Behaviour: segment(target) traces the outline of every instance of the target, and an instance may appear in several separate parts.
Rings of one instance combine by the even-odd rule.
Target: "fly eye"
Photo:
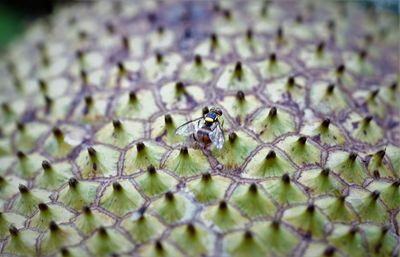
[[[219,109],[215,109],[215,111],[220,117],[222,115],[222,111]]]

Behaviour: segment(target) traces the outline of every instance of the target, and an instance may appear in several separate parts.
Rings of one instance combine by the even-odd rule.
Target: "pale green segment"
[[[106,235],[104,236],[96,232],[85,242],[90,251],[96,256],[103,257],[107,257],[114,253],[118,254],[126,252],[132,249],[133,247],[129,240],[126,239],[121,233],[114,229],[106,229]]]
[[[358,53],[354,53],[348,52],[347,53],[343,53],[344,57],[344,61],[346,64],[346,68],[348,68],[350,72],[351,71],[359,75],[362,75],[367,77],[375,74],[374,68],[369,61],[364,59],[364,60],[359,57]]]
[[[283,155],[278,151],[273,151],[276,153],[276,157],[273,159],[266,159],[267,154],[273,149],[268,148],[264,148],[257,152],[253,157],[248,164],[245,169],[246,174],[244,175],[253,178],[261,178],[268,177],[281,176],[286,173],[290,174],[294,173],[295,169]]]
[[[333,112],[337,113],[344,110],[348,106],[347,99],[346,95],[342,92],[340,88],[336,86],[331,94],[327,92],[329,83],[325,82],[317,82],[312,85],[310,93],[310,102],[316,111],[324,113],[329,113]]]
[[[318,53],[316,50],[316,46],[313,50],[313,48],[309,48],[304,50],[300,52],[300,57],[308,68],[325,68],[332,67],[334,63],[334,55],[327,50],[323,50],[325,51]]]
[[[255,257],[264,257],[270,255],[265,248],[264,242],[256,235],[252,234],[251,238],[246,236],[243,231],[240,231],[229,234],[224,237],[224,242],[223,242],[225,250],[233,257],[246,257],[250,256]]]
[[[278,59],[276,63],[272,63],[268,60],[258,63],[257,66],[261,75],[264,79],[269,79],[281,76],[288,74],[291,69],[291,67],[285,62]]]
[[[196,83],[206,83],[210,81],[213,77],[213,75],[212,70],[216,68],[217,67],[217,63],[211,61],[205,60],[203,57],[202,61],[202,65],[198,65],[194,63],[186,64],[183,68],[180,77],[181,79],[186,80],[192,81]]]
[[[174,228],[169,237],[173,241],[186,253],[190,256],[197,257],[203,256],[213,252],[213,245],[215,242],[215,237],[203,228],[198,225],[194,225],[194,230],[189,229],[187,225],[181,225],[181,226]]]
[[[21,215],[11,212],[1,212],[0,215],[0,240],[5,239],[9,234],[9,229],[10,225],[12,225],[18,229],[22,228],[24,225],[25,219],[26,218]]]
[[[208,57],[209,56],[213,58],[215,60],[219,60],[221,59],[232,51],[232,47],[227,40],[222,37],[218,37],[218,42],[215,48],[213,48],[212,44],[210,39],[207,39],[202,42],[195,48],[194,52],[199,55]]]
[[[71,118],[82,123],[96,125],[104,123],[106,120],[106,112],[108,104],[108,98],[109,96],[105,94],[100,93],[95,95],[93,99],[93,105],[89,106],[88,111],[87,113],[84,113],[85,107],[86,109],[86,105],[83,100],[77,109],[74,114],[74,117]]]
[[[55,231],[47,230],[44,235],[41,239],[39,244],[40,254],[41,256],[53,254],[59,251],[60,248],[63,247],[73,245],[78,243],[82,240],[77,231],[73,228],[69,226],[64,225],[60,225],[58,230]]]
[[[18,185],[22,184],[26,184],[26,181],[23,180],[18,177],[10,175],[3,178],[4,180],[1,182],[0,180],[0,198],[4,199],[8,199],[9,198],[13,195],[17,193],[18,193]]]
[[[249,39],[244,36],[235,40],[235,46],[237,50],[239,55],[243,58],[247,58],[255,56],[259,56],[263,54],[265,52],[263,42],[254,36],[252,37],[254,38]]]
[[[15,145],[18,146],[18,150],[21,151],[29,151],[33,149],[38,141],[39,137],[49,128],[46,125],[38,123],[27,123],[23,126],[25,126],[22,131],[18,131],[16,134],[15,139]]]
[[[15,157],[13,156],[3,156],[5,157],[0,157],[0,175],[4,175],[8,169],[15,160]]]
[[[100,203],[101,206],[111,212],[119,216],[123,216],[127,213],[132,211],[141,206],[143,200],[141,196],[130,182],[126,180],[119,182],[122,188],[120,191],[114,190],[113,185],[109,185],[104,192],[101,198]]]
[[[140,256],[147,257],[183,257],[183,254],[180,252],[171,244],[167,242],[163,242],[162,245],[162,249],[157,248],[155,244],[153,243],[147,244],[142,246],[138,251],[140,254]]]
[[[144,142],[145,146],[142,152],[138,153],[136,145],[127,151],[125,155],[124,170],[124,174],[131,174],[136,172],[141,169],[144,169],[151,165],[159,168],[161,160],[166,151],[163,147],[151,142]]]
[[[224,98],[223,102],[220,104],[227,110],[229,110],[229,115],[236,119],[234,120],[239,120],[240,124],[244,124],[249,116],[261,105],[259,101],[255,96],[251,95],[245,95],[245,97],[244,101],[241,101],[237,99],[237,97],[232,96],[228,96]]]
[[[351,137],[355,139],[364,143],[372,144],[373,145],[378,143],[383,138],[384,134],[383,130],[373,119],[368,123],[366,124],[363,117],[358,114],[353,112],[349,116],[344,125],[345,125],[346,130],[350,133]]]
[[[370,114],[373,114],[378,116],[382,119],[384,119],[386,112],[385,99],[384,101],[383,96],[380,90],[380,86],[375,88],[374,87],[366,90],[359,90],[355,91],[352,95],[353,98],[367,105],[368,110]],[[379,90],[377,94],[378,95],[372,96],[372,95],[374,91],[375,90]]]
[[[33,189],[28,192],[23,194],[19,193],[13,205],[12,209],[17,213],[25,216],[29,216],[34,213],[37,209],[38,204],[42,202],[47,202],[50,200],[49,197],[50,193],[46,191],[38,189]]]
[[[351,222],[357,220],[357,217],[353,210],[349,207],[350,205],[349,203],[345,201],[341,201],[340,199],[333,197],[326,197],[320,199],[316,201],[316,205],[323,210],[323,211],[330,219],[331,220],[337,222]]]
[[[67,163],[57,163],[51,165],[51,170],[46,171],[42,170],[40,174],[36,178],[36,185],[40,188],[42,188],[50,190],[55,190],[59,188],[71,177],[72,177],[72,167]]]
[[[8,253],[17,255],[22,256],[36,256],[37,253],[35,247],[36,239],[38,238],[39,234],[38,232],[30,230],[21,230],[16,237],[11,237],[5,244],[3,251],[4,253]]]
[[[154,113],[159,111],[152,93],[150,90],[140,90],[135,92],[136,96],[136,101],[131,102],[130,99],[129,94],[123,94],[116,100],[114,113],[115,113],[117,117],[124,118],[134,118],[147,119],[151,117]]]
[[[209,163],[206,157],[200,150],[188,149],[188,155],[180,154],[180,150],[176,150],[172,151],[164,165],[165,168],[174,172],[180,176],[191,176],[199,174],[206,172],[209,168]]]
[[[31,219],[30,223],[30,227],[36,228],[42,231],[43,231],[47,230],[50,222],[53,221],[57,223],[63,223],[68,222],[73,216],[74,218],[74,214],[64,208],[57,205],[48,205],[48,209],[44,211],[40,211],[35,214]]]
[[[302,206],[291,207],[293,208],[286,209],[283,215],[283,220],[289,223],[294,226],[301,231],[306,233],[311,232],[313,237],[320,238],[324,235],[324,225],[328,224],[328,220],[316,207],[312,213],[307,210],[307,206]]]
[[[119,147],[119,148],[123,148],[133,141],[143,137],[144,129],[143,124],[138,122],[132,121],[121,121],[122,127],[121,129],[115,129],[112,123],[109,123],[96,133],[96,141],[107,144]]]
[[[173,114],[175,115],[171,115],[173,120],[172,124],[168,125],[165,124],[164,116],[159,117],[152,123],[151,128],[151,138],[155,138],[156,139],[161,138],[164,142],[173,145],[180,144],[185,141],[185,137],[176,134],[176,128],[188,121],[183,115],[177,114]]]
[[[379,199],[375,200],[373,199],[370,192],[364,190],[352,188],[347,199],[351,204],[357,212],[360,217],[362,221],[367,222],[369,221],[381,224],[385,224],[388,220],[388,213],[383,205]]]
[[[186,213],[187,213],[190,208],[188,201],[183,197],[177,194],[174,194],[172,200],[169,200],[165,198],[161,198],[154,202],[151,208],[160,216],[161,216],[164,221],[168,223],[175,223],[184,218]]]
[[[279,79],[270,83],[265,86],[264,92],[267,96],[272,102],[280,102],[285,103],[289,101],[297,103],[299,106],[304,107],[305,105],[305,99],[306,91],[305,93],[306,79],[303,77],[294,77],[295,81],[294,85],[287,84],[288,78]]]
[[[249,186],[239,185],[235,190],[232,196],[231,201],[243,212],[249,217],[266,216],[274,216],[276,208],[270,199],[266,196],[264,192],[259,188],[254,192]]]
[[[34,153],[33,154],[27,155],[21,159],[17,160],[17,162],[15,166],[15,168],[13,168],[14,174],[17,174],[25,178],[31,178],[37,175],[37,172],[41,166],[41,163],[45,158],[38,154]]]
[[[175,37],[176,33],[172,30],[168,30],[164,28],[162,32],[157,31],[150,34],[148,40],[149,46],[151,49],[158,50],[165,50],[169,48],[173,45],[175,41]]]
[[[154,196],[163,193],[174,187],[174,185],[178,183],[177,182],[174,178],[168,175],[161,171],[157,171],[156,174],[150,174],[149,172],[145,172],[145,173],[137,177],[136,176],[136,180],[140,186],[142,191],[147,195],[152,196]]]
[[[256,147],[256,142],[252,138],[248,136],[244,133],[238,130],[236,140],[232,143],[228,140],[228,135],[225,135],[225,143],[222,149],[213,148],[212,151],[213,156],[220,162],[228,169],[232,168],[236,168],[241,165],[244,161]]]
[[[68,257],[89,257],[88,253],[86,251],[83,247],[79,246],[75,246],[73,247],[69,247],[65,248],[68,250]],[[57,255],[55,256],[60,257],[65,257],[65,254],[61,253],[61,250],[60,253]]]
[[[397,174],[397,176],[400,176],[400,148],[393,145],[389,145],[386,149],[386,155],[390,158],[392,166],[394,169],[395,174]]]
[[[286,205],[295,203],[299,203],[307,201],[307,198],[305,194],[299,189],[297,185],[292,182],[288,184],[287,184],[280,179],[271,179],[273,180],[268,180],[262,183],[262,184],[267,191],[272,197],[275,200],[280,204],[282,205]]]
[[[192,181],[188,183],[188,187],[191,192],[195,195],[197,201],[204,203],[215,200],[223,198],[225,194],[226,190],[231,182],[230,180],[224,177],[216,176],[212,176],[210,180],[197,179]]]
[[[396,235],[390,230],[385,233],[382,233],[382,228],[378,226],[370,224],[363,224],[359,226],[363,229],[363,230],[367,240],[370,254],[374,257],[387,256],[391,256],[394,250],[398,244],[398,239]],[[379,247],[379,251],[375,250]]]
[[[283,141],[278,144],[279,147],[283,148],[295,163],[299,165],[320,163],[321,152],[319,148],[312,143],[310,139],[307,139],[307,141],[304,145],[297,141],[300,139],[296,136],[290,136]]]
[[[364,243],[359,232],[353,235],[350,232],[351,227],[346,225],[338,224],[337,223],[334,227],[332,234],[329,236],[330,242],[332,242],[335,246],[339,248],[343,251],[350,256],[362,257],[367,255],[364,247],[363,244]]]
[[[249,66],[245,65],[242,64],[242,75],[240,79],[235,76],[235,68],[236,64],[232,64],[228,66],[227,66],[217,82],[216,86],[219,88],[227,90],[248,90],[253,88],[257,86],[259,82],[257,78],[252,70]]]
[[[396,209],[400,207],[400,186],[393,185],[393,183],[390,183],[383,180],[381,181],[376,180],[376,181],[371,182],[367,187],[367,189],[371,191],[371,192],[377,190],[381,193],[380,195],[384,203],[391,209]]]
[[[139,242],[143,242],[159,237],[164,229],[165,229],[162,223],[161,223],[154,217],[150,215],[146,215],[135,217],[128,217],[121,223],[121,227],[125,229],[129,233],[133,240]]]
[[[260,138],[267,142],[270,142],[274,140],[278,137],[289,132],[293,132],[295,129],[295,120],[293,116],[287,112],[281,109],[277,109],[277,114],[275,117],[271,117],[268,115],[271,109],[272,108],[263,108],[260,112],[259,111],[250,125],[250,128],[259,134]]]
[[[299,242],[299,240],[285,225],[281,224],[275,226],[269,221],[263,221],[261,222],[257,222],[252,225],[252,229],[262,240],[264,242],[263,245],[267,247],[280,256],[290,256],[296,246]]]
[[[358,156],[353,162],[349,157],[350,153],[342,151],[334,151],[336,152],[331,152],[328,158],[327,162],[327,166],[336,173],[347,182],[352,183],[361,184],[366,177],[366,172]]]
[[[156,82],[164,78],[171,77],[176,70],[177,72],[178,66],[182,61],[182,58],[177,54],[169,54],[171,55],[163,56],[163,57],[162,63],[158,63],[155,56],[149,58],[144,62],[143,67],[145,75],[146,78],[151,82]]]
[[[344,187],[342,183],[335,177],[330,174],[326,176],[321,173],[321,169],[312,169],[310,170],[305,170],[301,172],[301,176],[298,180],[298,182],[306,186],[310,189],[309,192],[315,196],[318,196],[322,194],[328,194],[339,195],[341,191],[342,191]]]
[[[114,222],[114,220],[110,217],[96,210],[92,209],[91,209],[90,213],[86,214],[88,213],[83,212],[76,218],[75,222],[76,226],[80,231],[82,233],[85,235],[89,235],[95,231],[95,230],[101,226],[111,226]]]
[[[325,243],[317,242],[312,242],[308,244],[307,248],[302,256],[305,257],[323,257],[325,251],[329,245]],[[336,251],[331,257],[342,257],[344,256]]]
[[[68,186],[61,191],[58,200],[63,203],[75,209],[80,211],[85,205],[89,205],[94,203],[96,196],[96,192],[99,184],[92,182],[80,181],[75,188]]]
[[[52,135],[46,140],[45,144],[45,148],[48,153],[52,156],[56,158],[63,158],[68,156],[71,152],[74,146],[65,141],[64,138],[59,140]]]
[[[216,205],[210,206],[205,209],[202,214],[203,218],[208,221],[222,231],[225,231],[233,229],[243,228],[243,226],[247,220],[241,215],[238,211],[228,204],[226,208],[220,208],[218,204]]]
[[[87,149],[83,149],[77,158],[76,162],[80,169],[81,174],[83,178],[103,177],[107,177],[111,176],[116,175],[117,171],[117,166],[119,155],[120,155],[118,151],[102,145],[96,145],[92,148],[94,148],[96,152],[96,157],[90,157],[88,153]],[[96,166],[96,169],[93,167]]]
[[[382,160],[382,158],[375,155],[373,155],[368,164],[368,170],[371,175],[373,175],[375,171],[378,171],[381,178],[382,177],[389,177],[394,179],[395,178],[395,174],[393,173],[391,168],[389,164],[384,160]]]
[[[193,85],[184,85],[184,92],[179,92],[176,87],[176,82],[172,82],[167,84],[163,86],[160,91],[161,99],[166,108],[172,110],[183,109],[187,109],[192,108],[193,104],[198,104],[203,102],[207,99],[204,91],[201,86]]]
[[[313,124],[310,124],[303,127],[301,133],[306,135],[313,136],[317,136],[321,142],[322,143],[328,145],[342,145],[345,143],[345,139],[343,135],[339,129],[331,123],[328,128],[326,128],[322,127],[320,122],[314,121],[313,120]]]
[[[11,140],[8,138],[1,138],[0,141],[0,158],[11,154]]]

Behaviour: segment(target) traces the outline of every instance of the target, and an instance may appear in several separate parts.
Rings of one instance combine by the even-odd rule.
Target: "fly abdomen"
[[[211,143],[211,141],[209,137],[209,133],[211,132],[211,128],[207,126],[204,126],[198,130],[195,136],[196,141],[201,142],[207,145]]]

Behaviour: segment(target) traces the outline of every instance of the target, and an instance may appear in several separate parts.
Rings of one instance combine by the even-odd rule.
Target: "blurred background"
[[[0,0],[0,50],[5,48],[13,39],[19,35],[30,22],[39,17],[49,15],[60,5],[71,3],[88,2],[96,0],[36,0],[31,1],[23,0]],[[395,12],[400,13],[399,0],[335,0],[339,2],[353,2],[361,5],[359,7],[389,10]],[[106,0],[97,0],[98,1],[108,1]],[[325,1],[323,0],[314,0],[317,1]],[[282,2],[286,0],[278,0]],[[131,0],[130,1],[135,2],[135,0]],[[200,1],[198,0],[192,0],[193,1]]]

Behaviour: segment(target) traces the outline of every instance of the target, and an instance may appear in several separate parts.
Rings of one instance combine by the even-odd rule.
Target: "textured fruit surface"
[[[167,1],[100,1],[63,6],[50,16],[32,24],[21,39],[9,46],[0,63],[0,247],[0,256],[230,256],[236,257],[281,256],[399,256],[400,190],[400,142],[399,37],[399,14],[363,7],[354,3],[327,1],[223,1]],[[212,106],[217,106],[223,111],[225,143],[221,150],[212,145],[205,148],[190,137],[175,135],[176,127],[187,121],[199,117]]]

